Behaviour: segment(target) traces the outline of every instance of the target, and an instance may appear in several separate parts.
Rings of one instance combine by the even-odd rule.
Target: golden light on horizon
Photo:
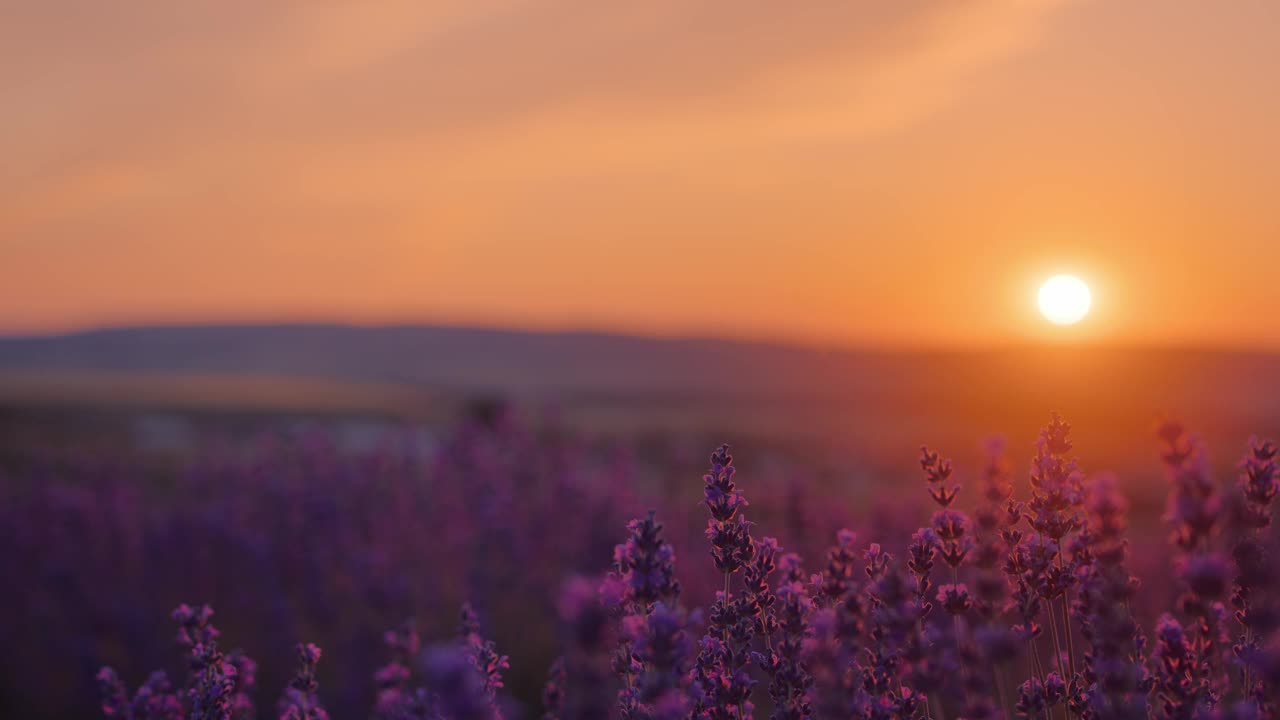
[[[1038,293],[1038,305],[1045,318],[1057,325],[1073,325],[1083,319],[1088,313],[1092,303],[1091,293],[1087,285],[1078,277],[1067,274],[1060,274],[1050,278],[1043,283]]]

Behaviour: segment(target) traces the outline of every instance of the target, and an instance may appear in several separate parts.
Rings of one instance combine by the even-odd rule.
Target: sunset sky
[[[301,320],[440,323],[767,338],[839,345],[972,347],[1041,339],[1280,348],[1280,3],[1266,0],[804,2],[757,0],[392,0],[345,2],[51,0],[8,5],[0,19],[0,333],[40,332],[111,324]],[[1038,282],[1061,271],[1080,275],[1093,289],[1094,312],[1076,327],[1051,326],[1035,310]]]

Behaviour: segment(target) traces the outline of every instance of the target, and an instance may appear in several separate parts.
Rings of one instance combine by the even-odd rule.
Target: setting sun
[[[1038,297],[1038,302],[1041,313],[1051,322],[1058,325],[1069,325],[1077,323],[1086,316],[1090,308],[1092,300],[1088,286],[1080,279],[1071,275],[1058,275],[1049,279],[1041,286]]]

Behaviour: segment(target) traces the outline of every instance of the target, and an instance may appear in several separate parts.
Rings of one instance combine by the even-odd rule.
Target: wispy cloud
[[[528,177],[547,173],[606,174],[712,154],[744,145],[808,142],[891,131],[953,97],[973,70],[1033,41],[1053,1],[1020,0],[807,3],[785,9],[766,1],[601,3],[588,0],[458,0],[434,3],[32,3],[4,25],[6,108],[0,142],[9,165],[0,180],[30,232],[45,218],[117,207],[132,197],[164,202],[182,185],[202,190],[239,184],[255,193],[272,184],[278,194],[297,169],[329,176],[337,192],[363,193],[338,181],[343,176],[378,187],[448,174]],[[414,171],[405,161],[430,164]]]

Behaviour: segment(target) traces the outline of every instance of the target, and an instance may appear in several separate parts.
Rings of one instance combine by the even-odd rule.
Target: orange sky
[[[766,0],[661,0],[608,4],[597,0],[161,1],[52,0],[5,9],[0,34],[0,333],[144,322],[324,320],[598,328],[661,334],[709,333],[841,344],[978,346],[1035,339],[1079,339],[1280,348],[1280,205],[1279,3],[1263,0],[1210,3],[1191,0],[935,0],[780,4]],[[1052,328],[1034,313],[1037,281],[1062,271],[1078,273],[1093,285],[1096,312],[1074,329]]]

